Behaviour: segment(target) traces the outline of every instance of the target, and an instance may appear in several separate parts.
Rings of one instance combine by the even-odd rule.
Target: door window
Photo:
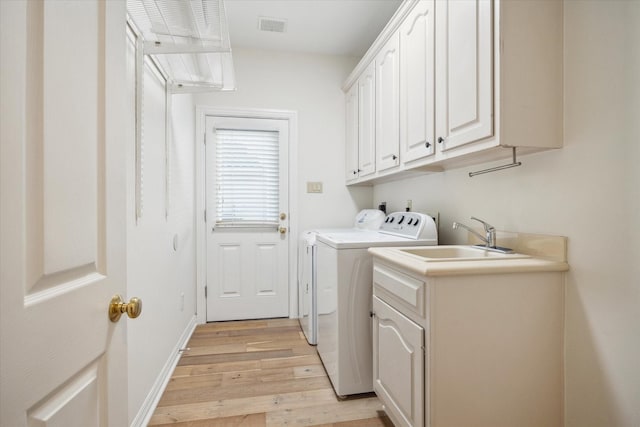
[[[215,227],[277,227],[279,223],[279,131],[266,130],[215,129],[215,178],[216,182],[215,193]]]

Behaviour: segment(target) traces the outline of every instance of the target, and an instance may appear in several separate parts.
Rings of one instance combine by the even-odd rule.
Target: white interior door
[[[234,118],[206,116],[206,171],[207,293],[207,321],[284,317],[289,315],[288,250],[289,235],[288,230],[288,120]]]
[[[0,361],[0,425],[9,427],[34,426],[127,426],[127,382],[124,322],[110,323],[107,307],[113,294],[125,292],[125,140],[123,132],[125,128],[125,2],[81,1],[0,1],[1,123],[1,212]]]

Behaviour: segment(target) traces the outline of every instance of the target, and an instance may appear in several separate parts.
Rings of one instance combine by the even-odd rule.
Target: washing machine
[[[316,259],[318,318],[317,349],[335,392],[340,397],[373,391],[372,368],[372,324],[371,320],[373,259],[368,252],[369,247],[397,246],[438,245],[438,240],[436,223],[432,217],[418,212],[398,212],[388,215],[378,231],[354,232],[339,231],[317,234]]]
[[[386,217],[382,211],[374,209],[363,209],[356,215],[353,227],[347,228],[323,229],[308,230],[302,233],[299,240],[298,263],[298,293],[299,319],[300,325],[309,344],[317,345],[317,321],[318,311],[316,277],[316,236],[321,233],[357,233],[369,230],[378,230]]]

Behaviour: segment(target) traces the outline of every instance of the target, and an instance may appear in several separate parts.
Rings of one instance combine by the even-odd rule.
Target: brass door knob
[[[287,232],[287,228],[285,227],[279,227],[279,231],[281,234],[285,234]]]
[[[109,317],[112,322],[117,322],[120,318],[123,313],[127,313],[129,318],[137,318],[141,314],[142,308],[142,300],[136,297],[131,298],[129,302],[125,303],[121,296],[122,295],[114,295],[110,301],[109,310]]]

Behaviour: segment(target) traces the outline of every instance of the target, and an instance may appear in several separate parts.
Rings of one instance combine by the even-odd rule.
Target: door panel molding
[[[102,364],[103,356],[78,373],[68,381],[35,405],[27,411],[28,425],[42,427],[64,425],[64,420],[73,419],[80,419],[93,422],[91,425],[99,425],[103,409],[99,403],[105,396],[99,397],[105,392]]]
[[[219,250],[218,255],[220,268],[218,271],[218,279],[225,284],[220,290],[219,297],[238,297],[241,293],[239,287],[240,287],[241,265],[241,246],[237,244],[220,244],[217,249]]]
[[[27,36],[26,55],[27,61],[25,114],[29,119],[29,125],[25,127],[25,179],[27,275],[25,294],[29,294],[60,285],[53,277],[66,281],[71,271],[77,271],[76,278],[87,275],[87,265],[94,265],[92,272],[104,272],[104,261],[106,224],[103,213],[105,204],[105,98],[104,85],[94,85],[94,81],[104,81],[105,29],[106,9],[95,2],[85,2],[74,7],[52,7],[46,2],[27,2]],[[74,78],[74,84],[59,84],[69,79],[69,65],[59,58],[74,57],[73,74],[83,78]],[[86,51],[84,55],[72,55],[77,51]]]

